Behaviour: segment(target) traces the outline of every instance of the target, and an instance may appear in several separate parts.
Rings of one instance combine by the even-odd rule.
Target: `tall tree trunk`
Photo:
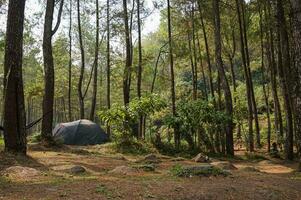
[[[273,18],[271,14],[271,5],[270,0],[267,0],[265,5],[265,20],[268,24],[268,30],[266,34],[267,42],[268,40],[268,45],[266,54],[267,54],[269,72],[270,76],[271,88],[273,99],[275,109],[274,114],[274,120],[275,128],[277,133],[277,137],[278,143],[281,143],[281,138],[283,138],[283,123],[281,109],[277,88],[277,80],[276,76],[277,72],[277,68],[275,58],[274,36],[274,32],[273,25],[274,27],[274,22]]]
[[[68,115],[69,121],[72,121],[72,113],[71,102],[72,84],[72,1],[70,0],[69,11],[69,60],[68,77]]]
[[[297,70],[296,91],[296,106],[295,104],[296,110],[295,122],[296,124],[296,134],[297,142],[300,149],[301,143],[301,92],[301,29],[300,31],[301,23],[301,0],[291,0],[291,11],[293,23],[292,24],[293,31],[294,57],[295,57],[294,61],[294,65],[296,72]],[[301,161],[300,156],[301,156],[300,152],[298,152],[300,161],[299,167],[299,171],[301,171]]]
[[[196,78],[195,73],[196,73],[195,70],[196,69],[193,57],[193,52],[191,42],[192,39],[190,31],[188,31],[188,35],[187,40],[188,38],[189,55],[191,68],[192,78],[192,86],[193,96],[193,100],[196,100],[197,98],[197,90],[196,85],[195,82],[196,84],[195,76]]]
[[[215,53],[217,66],[221,80],[221,85],[224,92],[225,101],[226,107],[226,111],[228,115],[231,119],[228,123],[227,125],[226,140],[226,151],[228,155],[234,155],[233,136],[233,120],[232,122],[233,113],[232,96],[231,92],[224,68],[222,58],[221,34],[220,25],[220,7],[219,9],[220,0],[214,0],[213,3],[214,23],[214,27],[215,49]]]
[[[242,10],[241,12],[240,0],[236,0],[236,7],[238,22],[239,26],[240,40],[240,44],[242,61],[244,69],[244,73],[246,84],[247,95],[248,113],[248,125],[249,129],[248,134],[248,139],[249,147],[248,147],[251,152],[254,151],[254,145],[253,126],[253,114],[252,97],[252,93],[250,89],[249,72],[248,73],[247,61],[245,52],[244,41],[243,27],[241,14]]]
[[[137,92],[138,98],[141,98],[141,92],[142,74],[142,46],[141,29],[141,25],[140,8],[140,0],[137,0],[137,15],[138,33],[138,64],[137,81]],[[143,116],[139,116],[138,134],[139,139],[140,138],[143,138],[144,133],[143,124],[144,126],[143,120]]]
[[[169,50],[170,68],[170,73],[171,87],[172,105],[172,112],[174,117],[178,116],[177,115],[176,108],[176,100],[175,85],[174,66],[173,48],[172,37],[171,15],[171,11],[170,0],[167,0],[168,19],[168,32]],[[175,127],[174,128],[174,140],[176,149],[179,149],[180,145],[180,134],[177,126]]]
[[[198,61],[197,56],[196,39],[196,34],[195,17],[195,6],[193,2],[192,11],[192,18],[191,16],[192,24],[192,42],[193,48],[194,66],[194,78],[193,76],[194,84],[194,98],[197,99],[198,97]]]
[[[25,0],[10,0],[8,7],[7,23],[6,36],[5,51],[4,64],[4,89],[4,131],[5,151],[17,153],[26,154],[26,132],[25,128],[26,124],[26,120],[23,85],[22,68],[23,46],[24,15],[25,4]]]
[[[234,27],[232,27],[232,50],[228,55],[229,60],[230,64],[230,68],[231,74],[232,79],[233,91],[236,92],[237,86],[236,80],[236,76],[234,68],[234,61],[236,50],[236,40]],[[235,97],[234,99],[234,103],[236,101]]]
[[[107,35],[107,95],[107,109],[110,109],[111,107],[111,65],[110,67],[111,63],[110,44],[110,0],[107,0]],[[107,126],[107,133],[109,136],[110,138],[111,132],[110,126]]]
[[[286,20],[284,14],[284,9],[282,0],[277,0],[276,7],[276,12],[278,35],[277,33],[278,39],[277,37],[278,49],[278,68],[279,74],[284,100],[284,106],[286,118],[286,126],[287,132],[286,130],[285,149],[285,158],[292,161],[294,156],[293,151],[293,130],[292,107],[292,102],[290,88],[291,88],[290,79],[292,77],[290,73],[291,69],[291,62],[290,57],[289,42],[287,30]]]
[[[255,121],[256,139],[256,145],[259,149],[261,146],[260,131],[258,115],[257,107],[254,90],[253,83],[252,72],[251,74],[250,64],[249,51],[248,42],[247,31],[246,20],[245,13],[246,15],[245,2],[244,0],[240,0],[240,4],[242,12],[242,25],[243,31],[244,45],[246,58],[246,62],[248,71],[249,82],[250,86],[251,98],[253,110],[254,119]]]
[[[265,64],[264,60],[265,56],[264,49],[264,40],[263,19],[262,8],[260,3],[259,1],[258,8],[259,15],[260,19],[259,22],[260,30],[260,34],[261,52],[261,59],[262,77],[262,83],[264,98],[267,111],[266,110],[267,120],[268,129],[267,136],[268,152],[270,152],[271,146],[271,122],[270,115],[269,96],[269,92],[266,91],[266,87],[265,84],[266,80],[265,75]]]
[[[44,79],[45,85],[43,103],[43,110],[42,131],[42,135],[43,141],[49,144],[52,142],[52,138],[53,116],[54,94],[54,64],[52,48],[52,38],[58,29],[60,24],[63,7],[64,1],[62,0],[60,2],[60,6],[56,26],[55,24],[54,30],[52,24],[53,24],[53,20],[55,4],[55,0],[47,0],[45,19],[44,27],[43,44],[43,49],[44,67],[45,75]]]
[[[199,52],[199,62],[201,66],[202,77],[204,85],[204,87],[205,99],[208,101],[209,100],[207,88],[207,82],[205,74],[204,66],[203,63],[202,54],[199,38],[197,31],[196,33],[198,50]]]
[[[213,83],[212,68],[210,54],[209,45],[207,35],[206,28],[204,22],[203,15],[203,11],[201,7],[201,2],[202,1],[198,0],[198,4],[200,16],[201,23],[203,35],[205,43],[206,55],[208,67],[209,75],[209,87],[211,95],[215,102],[214,88]]]
[[[83,119],[85,118],[85,110],[84,99],[84,95],[82,91],[83,82],[85,69],[85,52],[83,43],[82,32],[81,22],[80,5],[80,0],[77,0],[77,16],[78,28],[79,42],[80,46],[81,62],[80,75],[78,85],[78,93],[80,112],[80,118]]]
[[[93,62],[94,68],[93,86],[93,93],[91,106],[90,119],[92,121],[94,121],[95,115],[96,104],[97,96],[97,88],[98,70],[99,50],[99,13],[99,0],[96,0],[96,36],[95,47],[95,51],[94,64]]]
[[[126,57],[124,73],[123,82],[123,89],[124,101],[124,105],[128,105],[130,100],[130,85],[131,79],[130,81],[131,71],[131,64],[132,66],[131,57],[131,48],[130,31],[128,21],[128,17],[127,0],[123,0],[123,17],[125,29],[125,33],[126,51]]]

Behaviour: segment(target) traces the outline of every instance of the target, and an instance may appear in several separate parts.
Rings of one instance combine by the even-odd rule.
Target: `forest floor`
[[[106,146],[84,147],[66,147],[54,150],[43,148],[34,145],[29,147],[28,157],[18,157],[6,155],[0,152],[0,174],[3,173],[0,177],[0,200],[31,200],[40,199],[51,200],[60,199],[64,200],[71,199],[81,200],[124,199],[132,200],[139,199],[170,199],[177,200],[192,199],[194,200],[201,199],[290,199],[294,200],[301,199],[301,173],[293,172],[297,167],[297,163],[292,162],[288,164],[282,160],[268,158],[265,154],[266,159],[246,159],[243,151],[236,152],[237,156],[231,159],[223,159],[223,161],[231,162],[237,169],[230,171],[231,175],[225,176],[193,177],[188,178],[178,177],[171,174],[170,170],[174,165],[195,166],[200,164],[194,162],[189,159],[175,158],[159,155],[157,155],[161,162],[157,163],[154,171],[125,171],[125,173],[111,173],[110,171],[119,166],[132,166],[137,165],[137,160],[143,159],[143,156],[126,155],[118,154],[109,151]],[[16,176],[9,176],[4,173],[7,168],[13,166],[19,166],[32,168],[36,170],[33,174]],[[72,174],[67,170],[72,166],[83,166],[88,171],[78,174]],[[214,159],[214,163],[221,160]]]

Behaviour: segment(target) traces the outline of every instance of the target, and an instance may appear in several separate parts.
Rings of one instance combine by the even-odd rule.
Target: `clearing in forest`
[[[72,147],[66,146],[61,149],[47,149],[32,145],[29,149],[28,157],[16,157],[0,154],[0,161],[1,176],[0,181],[0,199],[10,200],[23,199],[85,199],[89,200],[94,199],[194,199],[295,199],[301,198],[301,174],[293,171],[298,166],[293,162],[288,164],[281,160],[272,159],[262,154],[246,154],[242,151],[236,152],[237,156],[231,159],[211,159],[211,163],[197,163],[190,159],[170,157],[158,154],[145,156],[127,155],[118,154],[110,149],[110,144],[100,146],[88,147]],[[190,175],[183,177],[176,176],[184,169],[190,169],[200,167],[212,166],[220,171],[214,171],[210,175],[205,173],[198,176]]]

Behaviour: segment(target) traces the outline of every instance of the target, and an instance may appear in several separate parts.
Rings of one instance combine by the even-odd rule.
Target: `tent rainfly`
[[[93,145],[100,144],[104,143],[108,141],[108,137],[104,130],[97,124],[88,120],[79,120],[74,122],[64,123],[59,124],[54,128],[53,132],[53,136],[55,140],[57,140],[61,141],[65,144],[70,145],[79,145],[83,146],[88,145]]]

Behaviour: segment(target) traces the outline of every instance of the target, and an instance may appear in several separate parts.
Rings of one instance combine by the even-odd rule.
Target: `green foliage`
[[[201,151],[197,148],[193,148],[195,149],[190,148],[188,144],[182,141],[181,144],[181,146],[179,150],[175,149],[175,148],[174,144],[168,141],[163,141],[159,144],[154,143],[154,144],[160,153],[163,155],[171,156],[176,157],[181,157],[185,158],[190,159],[194,156],[198,154]]]
[[[205,124],[209,124],[218,126],[223,124],[227,122],[229,118],[225,113],[218,110],[210,103],[206,101],[200,100],[196,101],[182,101],[177,104],[177,117],[167,116],[165,119],[165,123],[170,126],[175,126],[175,124],[180,124],[181,128],[185,130],[198,128],[200,125]]]
[[[29,142],[32,143],[38,143],[42,141],[41,133],[36,132],[31,135],[30,136],[28,139]]]
[[[242,121],[248,117],[248,113],[247,102],[246,95],[242,95],[242,94],[246,94],[246,89],[245,84],[239,84],[239,85],[236,90],[237,90],[234,94],[235,103],[234,104],[234,118],[236,123],[238,124],[242,123]]]
[[[130,138],[121,140],[117,138],[114,143],[113,148],[118,152],[123,154],[138,155],[144,155],[152,153],[156,153],[156,150],[151,144],[144,141],[141,141],[134,138]]]
[[[166,126],[178,129],[181,133],[181,137],[185,139],[188,143],[191,149],[194,149],[194,143],[193,139],[196,134],[198,130],[203,130],[202,131],[207,133],[207,135],[212,134],[216,130],[221,128],[223,124],[225,124],[231,119],[224,112],[220,111],[216,108],[215,108],[213,104],[207,101],[201,100],[195,101],[180,101],[177,105],[177,116],[175,117],[170,114],[164,118],[164,122]]]
[[[178,165],[173,166],[170,171],[174,176],[183,177],[203,176],[216,176],[221,175],[226,176],[230,174],[227,172],[216,167],[210,166],[211,165],[205,166],[199,166],[185,167],[181,165],[177,164]]]
[[[111,190],[106,187],[107,186],[103,184],[99,184],[101,185],[96,186],[95,192],[106,196],[106,197],[111,198],[113,194]]]
[[[145,171],[146,172],[151,172],[155,171],[155,165],[153,164],[143,164],[139,165],[134,165],[133,168],[134,168]]]
[[[0,151],[4,146],[4,138],[3,140],[2,136],[0,136]]]
[[[102,111],[101,110],[98,114],[101,120],[103,121],[112,128],[114,134],[113,135],[116,142],[120,142],[122,143],[126,142],[132,138],[133,138],[133,127],[136,123],[140,115],[141,116],[148,116],[164,108],[166,105],[165,101],[164,101],[156,95],[149,95],[149,96],[138,98],[133,99],[128,106],[123,106],[116,104],[113,105],[111,109]]]
[[[255,153],[250,152],[246,152],[245,154],[245,158],[248,160],[253,161],[258,161],[267,160],[267,158],[262,155]]]

